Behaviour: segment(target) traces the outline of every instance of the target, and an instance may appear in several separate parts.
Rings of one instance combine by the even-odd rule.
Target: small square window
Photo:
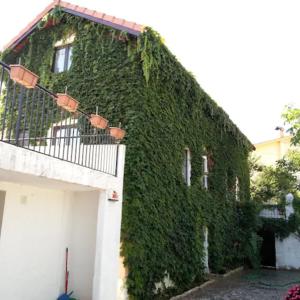
[[[61,47],[55,49],[54,68],[53,67],[54,73],[58,73],[69,70],[71,66],[72,60],[72,55],[73,49],[72,45],[69,45]]]
[[[187,147],[184,151],[184,158],[182,172],[184,180],[187,186],[190,186],[191,182],[191,154],[189,149]]]

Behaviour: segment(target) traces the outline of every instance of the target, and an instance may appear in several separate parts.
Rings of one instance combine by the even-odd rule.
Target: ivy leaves
[[[120,120],[127,131],[125,141],[127,148],[126,155],[122,237],[122,251],[128,271],[127,287],[132,299],[162,299],[191,287],[203,279],[203,226],[207,226],[209,233],[209,262],[211,270],[219,272],[243,263],[244,259],[249,255],[246,245],[252,234],[250,223],[255,221],[250,218],[248,224],[237,230],[243,219],[239,215],[239,209],[228,183],[234,181],[237,175],[240,179],[241,202],[249,200],[249,179],[247,157],[251,144],[230,120],[228,116],[202,89],[190,73],[186,71],[166,47],[157,33],[149,28],[137,38],[123,32],[64,13],[61,17],[59,25],[36,32],[21,53],[30,68],[41,76],[41,81],[55,92],[63,91],[67,84],[69,93],[80,101],[80,107],[89,112],[94,112],[97,105],[100,114],[109,119],[112,125],[117,125]],[[51,70],[55,42],[71,32],[76,34],[73,46],[73,57],[71,70],[55,75]],[[209,175],[209,190],[205,192],[202,186],[202,157],[205,147],[213,152],[214,166]],[[191,186],[187,188],[182,176],[183,153],[184,147],[189,147],[192,155],[192,171]],[[167,273],[175,285],[172,289],[156,291],[155,284],[162,281]]]

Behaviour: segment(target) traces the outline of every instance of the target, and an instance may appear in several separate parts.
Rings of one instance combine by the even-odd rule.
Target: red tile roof
[[[99,12],[82,7],[63,1],[55,0],[50,4],[31,22],[15,37],[4,47],[5,49],[9,48],[13,48],[23,41],[26,37],[32,33],[41,19],[57,6],[61,7],[62,11],[85,18],[94,22],[103,24],[120,30],[125,31],[136,36],[143,32],[143,26],[139,24],[127,21],[123,19],[118,18]]]

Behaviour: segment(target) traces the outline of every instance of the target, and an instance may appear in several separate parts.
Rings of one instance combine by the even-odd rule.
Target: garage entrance
[[[259,234],[263,239],[262,245],[261,248],[261,265],[267,267],[272,267],[276,268],[276,260],[275,241],[275,233],[269,230],[263,230],[259,232]]]

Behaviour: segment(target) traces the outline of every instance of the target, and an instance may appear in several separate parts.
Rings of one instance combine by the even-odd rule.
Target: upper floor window
[[[236,177],[235,186],[235,197],[236,201],[240,201],[240,182],[238,177]]]
[[[184,158],[182,172],[184,180],[184,181],[188,187],[189,186],[191,185],[191,154],[189,149],[187,148],[185,148],[184,151]]]
[[[202,183],[204,188],[207,189],[208,189],[208,175],[209,171],[208,164],[208,158],[205,154],[203,157],[202,155],[203,165],[203,170]]]
[[[72,52],[73,48],[71,44],[60,47],[57,47],[55,50],[54,67],[53,69],[55,73],[58,73],[69,70],[70,67],[72,62]]]

